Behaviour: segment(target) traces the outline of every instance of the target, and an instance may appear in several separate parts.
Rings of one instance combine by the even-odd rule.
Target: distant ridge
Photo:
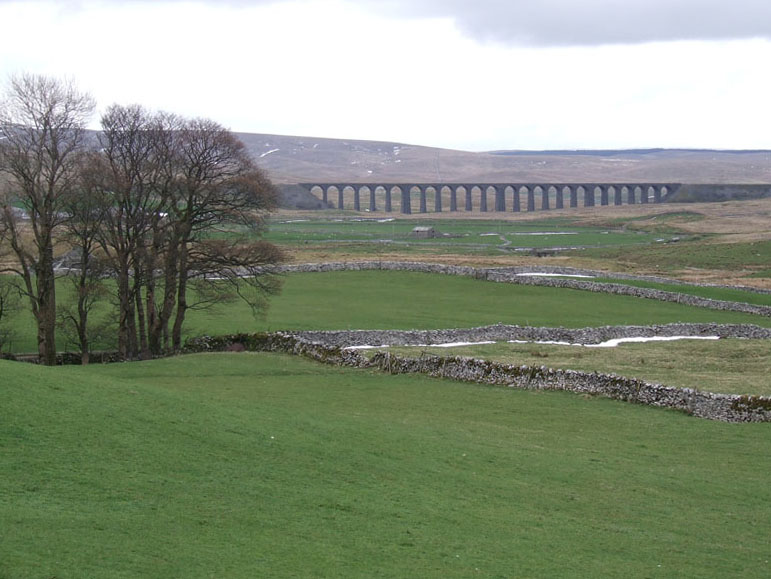
[[[605,149],[507,150],[472,152],[423,146],[394,142],[246,133],[237,133],[259,165],[265,169],[276,183],[285,184],[314,181],[332,182],[336,181],[369,182],[375,181],[456,182],[470,181],[485,182],[521,181],[582,182],[667,182],[721,184],[771,184],[771,149],[733,150],[689,148],[668,149],[663,148]]]
[[[609,156],[629,154],[632,155],[641,155],[667,153],[705,153],[738,154],[771,154],[771,149],[710,149],[688,148],[634,148],[630,149],[564,149],[542,150],[521,150],[517,149],[509,150],[497,150],[489,151],[490,154],[499,155],[575,155]]]

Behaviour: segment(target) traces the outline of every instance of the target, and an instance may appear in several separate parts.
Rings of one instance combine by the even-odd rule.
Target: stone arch
[[[433,205],[433,211],[438,213],[442,211],[442,202],[440,192],[441,187],[433,185],[428,185],[424,187],[427,203],[429,205]]]
[[[414,189],[418,189],[421,198],[421,202],[425,203],[424,193],[423,188],[416,185],[404,185],[399,187],[401,191],[402,206],[401,207],[401,213],[406,214],[412,214],[412,197]]]
[[[582,186],[579,188],[583,190],[583,207],[590,207],[594,206],[594,187],[590,185]]]
[[[553,195],[556,199],[557,189],[554,185],[543,185],[542,203],[541,210],[551,210],[551,199]]]
[[[358,188],[360,197],[367,198],[368,196],[369,200],[367,210],[367,211],[372,212],[376,211],[375,193],[374,188],[368,185],[364,185]]]
[[[555,208],[558,209],[564,209],[564,194],[567,187],[565,186],[555,186],[556,191]]]
[[[531,212],[535,210],[535,196],[534,187],[528,186],[523,186],[527,197],[527,212]]]
[[[470,212],[473,210],[472,193],[473,186],[463,186],[465,193],[465,211]]]
[[[569,190],[570,201],[569,203],[571,208],[578,208],[578,201],[579,193],[578,189],[582,189],[581,187],[567,186],[568,192]]]
[[[331,185],[327,187],[327,197],[330,199],[337,197],[337,201],[335,205],[336,209],[342,209],[341,202],[342,204],[342,187],[335,185]]]
[[[391,188],[387,186],[383,185],[379,185],[375,187],[376,195],[382,188],[382,194],[384,197],[384,212],[388,213],[392,212],[392,201]]]
[[[361,211],[361,188],[351,185],[351,189],[353,189],[353,211]]]
[[[614,185],[608,190],[612,189],[612,197],[614,205],[622,205],[622,186]],[[610,190],[609,193],[610,196]]]
[[[540,204],[541,210],[548,209],[547,187],[540,185],[535,185],[533,188],[533,194],[534,200],[540,196],[541,200]],[[535,207],[532,209],[535,210]]]
[[[502,207],[501,211],[506,211],[507,204],[506,200],[510,190],[513,194],[514,189],[511,185],[503,184],[496,187],[498,192],[498,193],[502,199],[502,203],[501,207]]]
[[[500,186],[492,185],[486,185],[482,187],[486,190],[485,191],[487,197],[493,200],[492,206],[492,210],[496,212],[501,211],[505,211],[505,199],[503,199],[503,204],[501,201],[501,193],[502,189]],[[502,204],[504,208],[501,209]]]
[[[634,186],[630,185],[625,187],[627,193],[626,197],[628,206],[629,205],[634,205],[635,203],[635,190]]]
[[[392,206],[395,199],[398,200],[399,205],[399,209],[401,212],[401,206],[403,194],[402,187],[397,185],[387,186],[387,190],[391,198]]]
[[[412,187],[412,189],[417,188],[419,191],[419,213],[427,213],[427,187],[417,185]]]
[[[473,185],[471,189],[472,189],[472,198],[474,190],[478,191],[479,205],[479,212],[487,212],[488,209],[487,204],[487,187],[482,185]]]
[[[597,198],[599,195],[600,199],[602,197],[603,189],[600,185],[590,185],[587,190],[587,197],[588,205],[584,205],[587,206],[592,207],[596,206]]]
[[[442,189],[449,189],[450,195],[450,212],[457,212],[457,203],[458,187],[444,186],[443,185]]]
[[[345,197],[348,190],[354,191],[354,197],[355,195],[355,188],[350,185],[341,184],[336,186],[338,193],[338,209],[345,210]],[[348,193],[349,197],[350,199],[350,193]]]
[[[309,190],[311,194],[318,198],[323,202],[325,207],[328,203],[328,199],[327,194],[325,188],[319,185],[312,185]]]
[[[465,211],[471,211],[470,200],[470,192],[465,185],[461,185],[456,188],[457,195],[460,199],[460,203],[464,206]]]

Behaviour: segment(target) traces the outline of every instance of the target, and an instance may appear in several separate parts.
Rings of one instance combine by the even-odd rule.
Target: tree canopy
[[[0,110],[0,168],[8,175],[3,189],[0,245],[12,258],[3,271],[15,274],[20,291],[27,296],[38,326],[39,356],[45,364],[55,363],[55,324],[73,331],[86,362],[89,348],[89,313],[95,302],[105,295],[105,278],[115,279],[112,291],[117,311],[114,343],[125,359],[148,357],[179,349],[187,310],[240,296],[256,309],[264,305],[264,298],[280,287],[271,267],[283,259],[278,248],[259,239],[265,215],[276,207],[278,193],[266,175],[256,165],[241,141],[230,131],[210,119],[189,119],[168,113],[150,111],[139,105],[110,105],[101,117],[101,130],[91,136],[84,128],[94,108],[93,99],[64,82],[27,74],[12,80]],[[56,310],[54,255],[69,251],[73,258],[64,272],[76,287],[77,303]]]

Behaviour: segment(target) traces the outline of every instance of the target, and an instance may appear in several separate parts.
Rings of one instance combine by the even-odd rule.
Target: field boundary
[[[405,271],[460,276],[495,282],[512,284],[563,288],[637,297],[725,311],[732,311],[767,317],[771,317],[771,307],[740,302],[710,299],[683,293],[604,282],[563,278],[545,277],[521,274],[544,272],[544,268],[480,268],[420,262],[368,261],[361,262],[336,262],[289,265],[280,266],[272,271],[279,273],[301,273],[343,271]],[[701,287],[713,287],[706,284],[679,284]],[[615,276],[604,272],[593,272],[594,275]],[[563,275],[572,275],[566,272],[571,268],[561,268]],[[575,276],[576,271],[588,272],[590,270],[571,270]]]
[[[544,366],[518,366],[464,357],[443,357],[431,355],[414,358],[403,357],[387,352],[380,352],[369,358],[355,350],[321,344],[295,335],[278,332],[274,333],[237,334],[214,337],[204,336],[188,340],[185,349],[186,353],[233,351],[261,351],[278,352],[301,356],[332,365],[379,370],[393,374],[417,373],[445,379],[534,390],[562,390],[653,406],[670,408],[701,418],[726,422],[771,422],[771,397],[718,394],[686,388],[677,388],[611,374],[555,369]]]
[[[287,331],[283,334],[324,346],[345,348],[382,345],[397,346],[409,346],[464,342],[474,342],[519,340],[529,342],[561,342],[586,345],[598,344],[609,340],[625,338],[678,337],[698,337],[715,336],[719,338],[771,339],[771,329],[749,324],[685,323],[642,326],[636,325],[592,327],[575,329],[559,327],[537,327],[499,324],[469,328],[423,330],[311,330]]]

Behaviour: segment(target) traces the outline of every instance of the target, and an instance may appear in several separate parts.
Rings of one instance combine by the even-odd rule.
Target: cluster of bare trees
[[[213,121],[148,111],[140,106],[111,106],[101,117],[101,131],[91,134],[84,128],[95,107],[93,100],[67,83],[43,77],[26,75],[12,79],[6,100],[0,107],[0,169],[5,175],[0,226],[0,247],[6,248],[5,271],[15,274],[18,290],[27,297],[38,326],[39,356],[46,365],[56,363],[55,330],[63,325],[73,334],[87,363],[90,346],[90,311],[109,292],[116,307],[115,340],[120,356],[130,360],[179,349],[188,309],[239,295],[256,308],[278,287],[270,268],[282,259],[277,247],[258,239],[266,213],[276,206],[276,190],[256,166],[237,137]],[[54,253],[68,247],[71,258],[66,274],[74,285],[75,302],[57,308]],[[235,229],[252,235],[233,235]]]

